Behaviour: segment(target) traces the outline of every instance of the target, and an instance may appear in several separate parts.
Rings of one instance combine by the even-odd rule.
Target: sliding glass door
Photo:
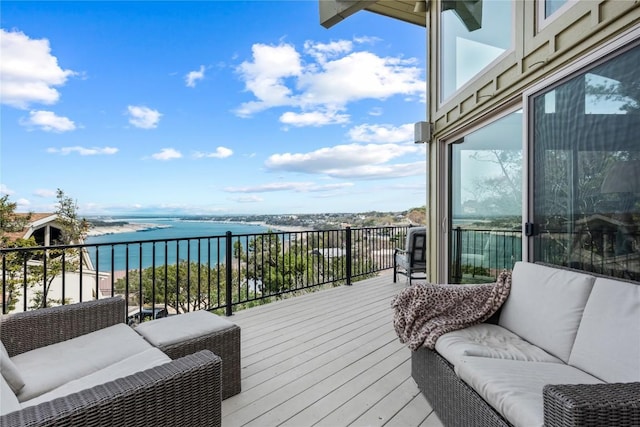
[[[493,282],[502,268],[512,269],[514,262],[522,258],[522,167],[523,163],[522,148],[522,111],[518,110],[471,133],[449,145],[449,230],[448,283],[474,283]]]
[[[530,238],[531,260],[640,281],[640,80],[638,70],[640,62],[640,46],[632,46],[580,72],[550,89],[531,97],[530,156],[532,204],[532,217],[526,228]]]

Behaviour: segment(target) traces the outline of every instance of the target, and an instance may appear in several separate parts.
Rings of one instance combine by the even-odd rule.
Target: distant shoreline
[[[109,226],[95,226],[90,229],[87,233],[87,237],[92,237],[105,235],[118,234],[132,232],[146,231],[155,229],[166,228],[170,228],[170,225],[151,224],[145,223],[126,223],[128,224]]]
[[[140,232],[163,228],[170,228],[171,225],[147,223],[130,223],[110,226],[106,225],[94,226],[87,233],[87,237],[92,237],[133,232]],[[292,232],[311,231],[307,228],[298,226],[281,226],[269,224],[259,221],[253,222],[233,222],[233,224],[239,224],[251,226],[260,226],[271,230],[275,232]],[[227,221],[206,221],[209,222],[223,223]]]

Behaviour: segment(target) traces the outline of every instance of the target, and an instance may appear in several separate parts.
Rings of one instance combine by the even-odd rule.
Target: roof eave
[[[359,11],[364,10],[392,18],[424,27],[426,27],[426,21],[425,12],[415,12],[410,4],[406,1],[386,0],[382,1],[374,0],[319,0],[320,20],[321,25],[326,28],[330,28],[343,20]]]

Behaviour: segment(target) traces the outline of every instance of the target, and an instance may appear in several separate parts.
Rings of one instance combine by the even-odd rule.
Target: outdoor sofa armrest
[[[627,427],[640,425],[640,381],[631,383],[579,384],[575,385],[546,385],[543,390],[544,406],[544,425],[549,427],[556,426],[608,426]]]
[[[395,248],[394,251],[394,256],[398,254],[406,255],[409,252],[404,249],[400,248]]]
[[[168,426],[221,426],[221,359],[210,351],[204,350],[156,367],[85,390],[4,415],[0,419],[0,423],[3,427],[32,426],[44,427],[51,426],[102,426],[106,427],[155,425]]]
[[[121,296],[72,304],[52,307],[5,315],[0,318],[0,338],[11,357],[31,350],[67,340],[117,324],[125,322],[126,317],[124,300]]]

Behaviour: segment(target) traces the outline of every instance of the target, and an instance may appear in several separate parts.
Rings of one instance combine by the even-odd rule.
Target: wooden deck
[[[410,376],[410,350],[400,343],[393,329],[390,300],[405,284],[404,277],[393,285],[391,273],[387,271],[375,278],[357,282],[352,287],[343,286],[288,299],[238,312],[228,319],[241,326],[242,376],[242,393],[225,400],[222,406],[224,427],[241,426],[399,426],[403,427],[420,426],[438,427],[442,425]]]

